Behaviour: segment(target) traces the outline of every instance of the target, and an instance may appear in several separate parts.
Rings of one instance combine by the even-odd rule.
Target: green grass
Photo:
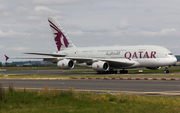
[[[51,75],[22,75],[24,74],[20,75],[22,74],[18,75],[15,75],[11,74],[7,76],[3,75],[5,74],[0,74],[0,79],[38,79],[36,78],[44,79],[42,78],[47,79],[51,78],[64,79],[70,79],[70,76],[65,76]]]
[[[161,74],[146,75],[140,74],[134,75],[128,74],[130,75],[122,74],[124,75],[118,74],[119,75],[115,74],[111,74],[97,75],[70,75],[66,76],[52,75],[10,75],[6,76],[3,74],[1,74],[0,77],[0,79],[66,79],[81,78],[98,78],[96,77],[101,78],[122,78],[120,77],[129,78],[180,78],[180,74],[175,75],[177,74],[168,75],[170,74],[165,74],[159,75]]]
[[[23,91],[9,90],[5,91],[4,95],[3,93],[4,98],[0,100],[0,112],[3,113],[24,113],[35,112],[50,113],[48,112],[55,113],[59,112],[62,113],[70,113],[68,112],[75,113],[115,113],[120,112],[125,113],[123,112],[134,113],[176,113],[180,112],[180,97],[161,97],[147,96],[129,95],[119,94],[115,95],[111,94],[98,94],[86,92],[78,92],[69,87],[69,89],[65,91],[53,90],[50,91],[47,87],[44,87],[41,91],[37,92],[33,92],[27,91],[25,88]],[[0,89],[3,89],[2,86]]]
[[[149,75],[147,74],[148,75],[140,74],[133,75],[129,74],[128,75],[126,74],[112,74],[96,75],[69,75],[65,76],[53,75],[22,75],[24,74],[20,75],[10,75],[6,76],[3,74],[1,74],[0,77],[0,79],[66,79],[81,78],[98,78],[96,77],[101,78],[123,78],[121,77],[128,78],[180,78],[180,74],[157,74]]]

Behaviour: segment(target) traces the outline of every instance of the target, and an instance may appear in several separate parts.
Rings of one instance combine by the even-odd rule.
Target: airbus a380
[[[145,67],[149,69],[158,69],[161,67],[166,67],[165,73],[169,73],[167,67],[174,65],[177,61],[176,57],[167,49],[163,47],[151,45],[131,46],[122,46],[100,47],[83,47],[79,48],[75,46],[65,32],[56,19],[52,17],[48,17],[48,21],[53,34],[53,35],[57,48],[58,51],[50,54],[44,53],[24,53],[27,54],[41,55],[52,56],[50,57],[29,57],[23,58],[25,57],[20,57],[10,58],[12,59],[42,59],[45,61],[50,61],[57,64],[58,67],[64,69],[72,69],[76,65],[90,67],[99,73],[117,73],[117,70],[120,69],[119,73],[128,73],[127,69],[141,67]],[[6,60],[10,59],[5,54]]]

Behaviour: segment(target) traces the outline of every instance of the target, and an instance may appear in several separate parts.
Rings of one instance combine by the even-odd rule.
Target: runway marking
[[[115,78],[117,77],[109,78],[103,77],[105,78],[97,77],[93,78],[95,77],[90,78],[92,77],[88,78],[83,77],[79,78],[81,77],[75,78],[76,77],[72,78],[2,78],[5,79],[21,79],[36,80],[64,80],[75,79],[90,80],[100,80],[98,79],[103,80],[161,80],[166,81],[164,80],[171,81],[169,80],[178,81],[180,80],[180,78],[138,78],[124,77],[120,78],[122,77]]]
[[[156,96],[161,95],[169,95],[176,96],[180,95],[180,91],[173,91],[159,92],[142,92],[128,91],[114,91],[108,90],[110,91],[106,90],[90,90],[78,89],[74,89],[74,91],[87,92],[97,92],[104,93],[119,94],[117,93],[121,94],[121,93],[125,94],[129,94],[144,95],[158,95]],[[30,90],[39,90],[39,91],[43,89],[44,88],[26,88],[14,87],[14,89],[19,90],[25,90],[23,89]],[[67,89],[53,89],[49,88],[49,90],[69,90]],[[3,88],[7,89],[10,87],[5,87]]]
[[[110,80],[180,80],[180,78],[137,78],[125,77],[111,78],[105,78],[107,77],[101,78],[98,77],[94,78],[85,78],[75,77],[71,79],[92,79],[96,80],[97,79]]]

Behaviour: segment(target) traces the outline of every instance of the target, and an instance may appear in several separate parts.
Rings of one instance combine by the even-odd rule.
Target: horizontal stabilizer
[[[6,55],[4,55],[6,59],[6,61],[10,58]]]
[[[23,54],[28,54],[39,55],[43,55],[56,57],[65,57],[67,55],[63,54],[53,54],[41,53],[25,53]]]
[[[8,59],[42,59],[44,61],[49,61],[53,63],[58,63],[56,62],[65,58],[63,57],[57,57],[59,58],[55,57],[11,57]]]

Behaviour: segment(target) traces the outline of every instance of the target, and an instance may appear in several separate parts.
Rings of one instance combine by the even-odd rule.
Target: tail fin
[[[49,24],[51,28],[54,38],[54,40],[55,40],[58,51],[61,51],[67,48],[70,48],[75,47],[74,45],[65,32],[56,19],[57,18],[49,17],[48,18]]]

